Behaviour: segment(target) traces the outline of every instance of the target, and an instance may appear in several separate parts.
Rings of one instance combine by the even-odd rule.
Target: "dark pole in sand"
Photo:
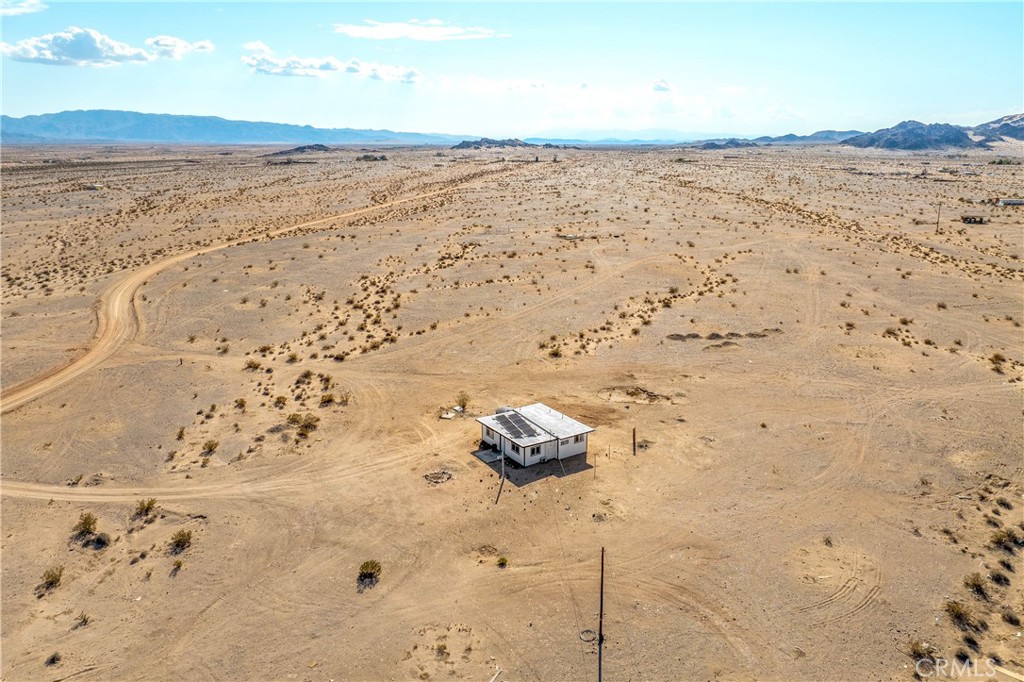
[[[602,665],[603,643],[604,639],[603,634],[603,612],[604,590],[604,561],[605,551],[602,546],[601,553],[601,565],[600,588],[599,613],[598,644],[598,682],[602,682]]]

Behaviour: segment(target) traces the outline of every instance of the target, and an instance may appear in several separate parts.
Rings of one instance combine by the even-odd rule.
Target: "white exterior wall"
[[[532,465],[546,460],[555,458],[555,450],[554,445],[556,441],[552,440],[547,442],[524,448],[522,448],[524,459],[522,463],[526,466]],[[534,447],[539,451],[535,454],[530,454]]]
[[[498,442],[499,435],[488,427],[481,424],[481,437],[482,441],[490,445],[493,445]],[[490,432],[491,436],[488,436],[488,432]]]
[[[558,442],[558,458],[563,459],[577,455],[587,453],[588,439],[589,434],[583,434],[579,437],[581,442],[575,442],[575,437],[564,439]]]
[[[509,458],[524,466],[531,462],[527,462],[526,455],[529,450],[519,447],[519,454],[512,450],[513,443],[508,438],[503,438],[503,454],[507,455]]]

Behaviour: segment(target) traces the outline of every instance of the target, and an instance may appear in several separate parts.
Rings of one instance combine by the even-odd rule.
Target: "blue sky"
[[[986,3],[514,3],[338,3],[144,2],[100,3],[2,0],[2,112],[14,116],[93,108],[204,115],[311,125],[496,136],[661,130],[751,135],[813,132],[824,128],[874,130],[906,119],[973,125],[1024,109],[1024,3]]]

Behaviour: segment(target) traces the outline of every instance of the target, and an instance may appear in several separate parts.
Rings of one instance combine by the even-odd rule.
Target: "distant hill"
[[[275,152],[264,155],[265,156],[289,156],[319,152],[329,152],[334,151],[328,146],[321,144],[315,144],[311,145],[305,145],[285,150]]]
[[[536,147],[537,145],[517,139],[507,139],[499,140],[488,138],[481,138],[477,140],[464,140],[453,146],[452,149],[472,149],[495,148]]]
[[[1019,140],[1024,140],[1024,114],[1012,114],[989,122],[978,125],[971,129],[972,133],[986,137],[996,137],[1009,138]]]
[[[834,144],[865,133],[853,130],[846,131],[824,130],[807,135],[799,135],[791,134],[775,137],[771,137],[767,136],[755,138],[753,141],[759,144]]]
[[[696,146],[697,148],[705,150],[717,150],[754,147],[760,146],[755,142],[736,139],[729,139],[722,142],[714,141],[709,141]]]
[[[892,127],[852,137],[841,142],[841,144],[862,148],[875,148],[901,150],[920,150],[950,148],[969,148],[977,146],[976,142],[971,138],[963,128],[948,124],[926,124],[915,121],[904,121]]]
[[[0,115],[0,141],[6,144],[104,141],[111,142],[149,142],[211,144],[397,144],[407,145],[448,144],[461,140],[463,136],[342,128],[327,129],[287,124],[230,120],[217,117],[141,113],[111,110],[80,110],[15,118]]]

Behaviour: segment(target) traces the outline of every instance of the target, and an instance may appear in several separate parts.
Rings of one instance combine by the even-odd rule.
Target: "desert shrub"
[[[261,368],[262,364],[257,360],[251,358],[245,361],[245,369],[252,370],[256,370]]]
[[[73,627],[77,629],[78,628],[87,626],[91,620],[90,616],[83,611],[78,616]]]
[[[909,644],[908,653],[915,663],[915,669],[921,668],[922,672],[927,669],[923,666],[930,666],[934,664],[936,650],[929,644],[920,640],[914,639]]]
[[[966,587],[978,597],[984,600],[988,600],[988,595],[985,582],[980,573],[976,572],[966,577],[964,581],[964,586]]]
[[[138,500],[136,505],[135,516],[140,518],[148,516],[153,512],[156,506],[156,498],[147,498],[149,499]]]
[[[335,402],[335,396],[331,393],[324,393],[320,399],[320,406],[323,407],[331,405]]]
[[[204,442],[203,447],[203,452],[211,454],[216,451],[219,446],[219,441],[211,439]]]
[[[1020,618],[1016,615],[1010,606],[1006,605],[1001,609],[1001,616],[1004,621],[1011,625],[1016,627],[1020,626],[1021,622]]]
[[[60,652],[53,652],[45,661],[45,666],[55,666],[60,662],[62,658]]]
[[[508,564],[508,561],[506,557],[502,556],[497,559],[497,566],[502,569],[506,568]]]
[[[990,538],[990,542],[993,546],[1004,550],[1011,553],[1015,552],[1016,547],[1024,544],[1024,538],[1018,536],[1013,528],[1004,528],[993,532]]]
[[[953,600],[947,600],[944,605],[944,610],[954,624],[962,630],[968,630],[973,629],[974,625],[972,615],[968,607],[961,602]]]
[[[464,391],[460,391],[456,399],[456,403],[463,411],[467,408],[470,402],[470,397],[468,393]]]
[[[363,589],[375,586],[379,580],[382,572],[382,565],[377,559],[364,561],[361,565],[357,579],[357,583],[360,589]]]
[[[48,591],[53,589],[60,585],[64,571],[64,567],[62,565],[48,568],[43,574],[41,586],[43,590]]]
[[[170,542],[170,549],[173,554],[179,554],[191,546],[192,538],[192,532],[188,530],[180,529],[172,535]]]
[[[298,433],[300,437],[304,438],[308,437],[309,433],[317,429],[320,421],[320,418],[312,414],[307,414],[302,416],[298,424]]]
[[[185,431],[185,427],[180,427],[178,431],[176,436],[176,440],[180,441],[184,439]]]
[[[73,528],[73,531],[80,536],[86,536],[95,533],[97,525],[97,517],[93,514],[89,512],[85,512],[80,515],[79,520]]]

